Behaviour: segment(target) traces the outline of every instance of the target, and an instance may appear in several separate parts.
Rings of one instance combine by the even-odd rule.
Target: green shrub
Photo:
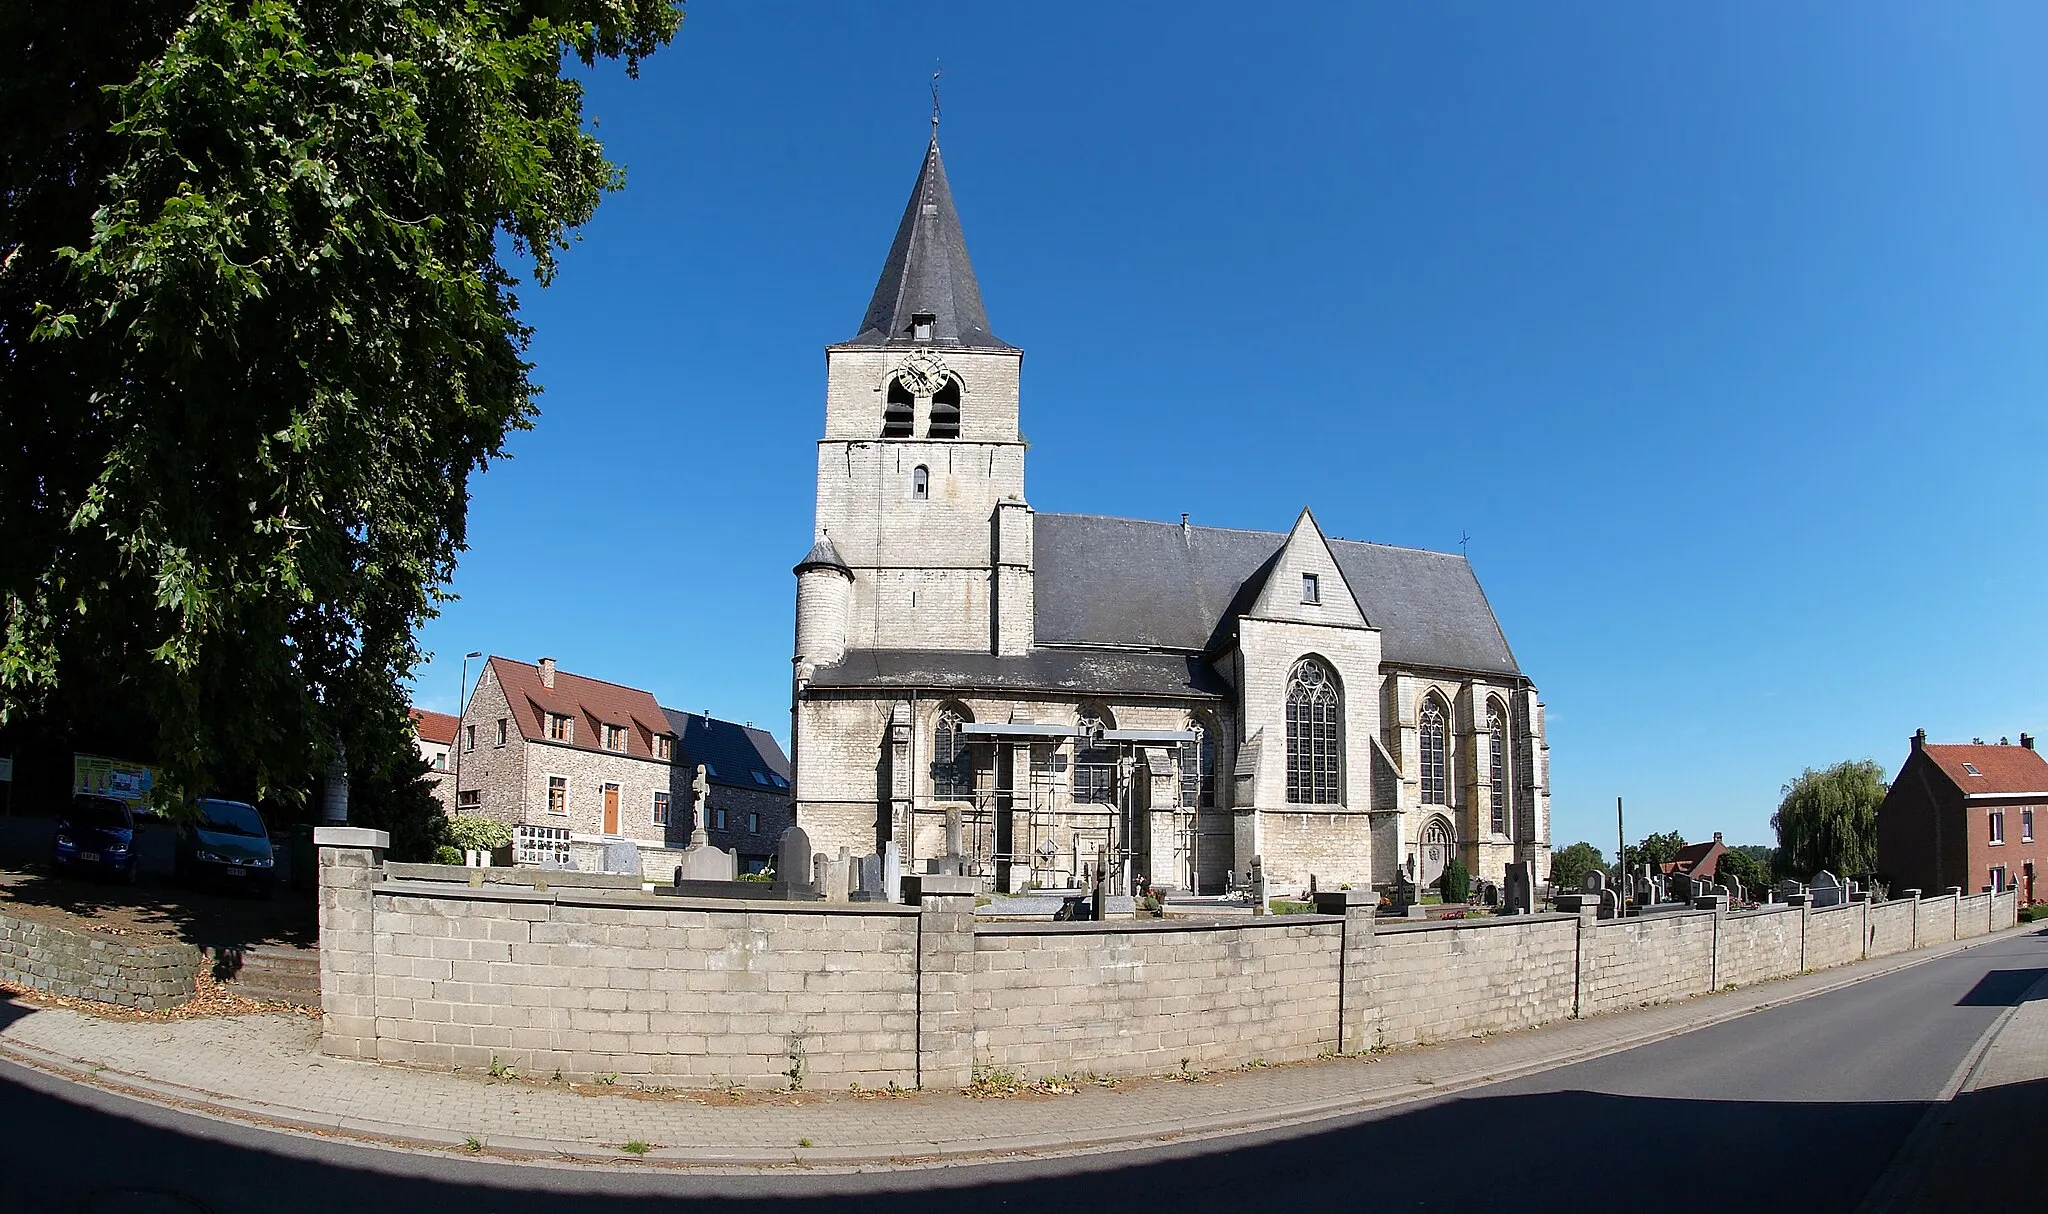
[[[1468,901],[1470,894],[1470,874],[1459,859],[1453,858],[1447,862],[1441,880],[1442,897],[1445,904],[1462,903]]]
[[[455,847],[447,845],[441,845],[435,848],[433,859],[435,863],[451,865],[461,865],[463,861],[462,853]]]
[[[511,829],[504,824],[493,819],[473,814],[458,814],[449,819],[449,831],[455,847],[461,850],[489,850],[509,845],[512,840]]]

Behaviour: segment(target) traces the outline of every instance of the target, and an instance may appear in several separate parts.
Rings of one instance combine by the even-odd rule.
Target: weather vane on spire
[[[936,140],[941,117],[941,113],[939,93],[939,83],[943,68],[935,57],[935,69],[932,75],[931,91],[932,95],[932,111],[931,122],[933,139]]]

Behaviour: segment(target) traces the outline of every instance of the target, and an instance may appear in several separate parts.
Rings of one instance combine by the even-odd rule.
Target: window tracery
[[[1422,803],[1426,805],[1448,805],[1448,752],[1446,726],[1446,714],[1441,701],[1433,693],[1426,699],[1418,717],[1420,749],[1420,790]]]
[[[1341,695],[1329,671],[1315,658],[1304,658],[1296,664],[1289,677],[1287,700],[1287,799],[1292,804],[1335,804],[1341,802]]]

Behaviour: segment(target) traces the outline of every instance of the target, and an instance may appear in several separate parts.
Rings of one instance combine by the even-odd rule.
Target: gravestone
[[[612,874],[642,875],[637,843],[630,840],[607,840],[604,846],[602,861],[602,871]]]
[[[1107,873],[1107,858],[1106,849],[1099,846],[1093,868],[1091,890],[1091,910],[1093,921],[1100,922],[1105,920],[1109,893]],[[1253,861],[1254,873],[1258,872],[1259,859],[1255,857]],[[1263,877],[1260,877],[1260,888],[1263,888]]]
[[[1498,884],[1490,880],[1480,882],[1479,889],[1479,901],[1482,906],[1491,909],[1498,909],[1501,903],[1501,892]]]
[[[1598,919],[1609,920],[1621,917],[1622,907],[1618,891],[1611,889],[1603,889],[1596,892],[1599,899]]]
[[[1840,905],[1846,902],[1846,891],[1843,887],[1839,878],[1825,869],[1814,875],[1811,887],[1811,905],[1817,909]]]
[[[731,881],[737,876],[736,854],[716,847],[710,842],[706,826],[708,818],[708,782],[705,768],[699,764],[692,779],[692,830],[689,843],[678,857],[675,880],[679,886],[684,880],[706,880]]]
[[[966,863],[963,853],[963,838],[961,812],[959,806],[949,806],[944,810],[945,850],[942,856],[929,858],[926,863],[927,874],[960,876],[966,873]]]
[[[859,866],[858,899],[864,901],[888,901],[884,893],[882,873],[883,869],[882,857],[878,854],[871,853],[861,857],[858,862]]]
[[[1745,892],[1739,879],[1732,875],[1726,875],[1723,881],[1729,898],[1734,902],[1743,902],[1745,897]]]
[[[1532,861],[1516,861],[1506,865],[1502,915],[1534,914],[1535,896],[1534,866]]]
[[[1263,867],[1262,856],[1255,855],[1251,862],[1251,884],[1253,915],[1264,915],[1268,913],[1268,901],[1267,880]]]
[[[853,861],[849,849],[842,846],[838,857],[819,857],[818,866],[822,876],[818,883],[819,892],[826,901],[840,903],[850,901],[849,879],[853,870]]]
[[[780,837],[772,889],[777,896],[807,898],[814,895],[812,848],[807,832],[799,825],[791,825]]]
[[[1607,878],[1603,870],[1595,869],[1588,872],[1583,879],[1581,891],[1592,894],[1599,894],[1607,889]]]
[[[1704,883],[1696,880],[1690,874],[1674,872],[1666,876],[1666,898],[1673,902],[1690,904],[1696,895],[1702,892]]]
[[[902,869],[900,848],[893,839],[884,843],[881,854],[881,892],[884,900],[891,903],[899,902],[902,897]]]

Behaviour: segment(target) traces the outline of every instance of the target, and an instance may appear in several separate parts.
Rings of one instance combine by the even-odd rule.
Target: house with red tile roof
[[[641,845],[647,873],[665,877],[668,862],[646,849],[686,847],[692,829],[690,781],[697,765],[707,766],[709,821],[705,824],[714,844],[736,853],[744,867],[764,865],[790,820],[789,766],[777,742],[763,730],[665,709],[645,690],[561,670],[551,657],[530,663],[493,655],[485,663],[453,739],[459,753],[457,811],[481,814],[513,826],[523,861],[536,862],[544,854],[593,858],[607,841],[624,839]]]
[[[1711,842],[1690,844],[1680,849],[1672,860],[1661,865],[1661,870],[1665,875],[1684,874],[1697,880],[1710,882],[1715,879],[1720,857],[1727,852],[1721,832],[1715,832]]]
[[[454,808],[454,793],[446,778],[449,771],[459,722],[455,715],[414,708],[410,713],[418,754],[429,767],[427,778],[444,813],[452,813]]]
[[[2029,905],[2036,900],[2037,875],[2048,870],[2048,842],[2040,834],[2048,828],[2048,762],[2039,754],[2034,736],[2021,732],[2018,746],[2006,743],[1930,744],[1923,729],[1911,737],[1909,754],[1877,812],[1878,871],[1895,889],[1916,888],[1932,893],[1959,886],[1966,893],[2017,888]]]

